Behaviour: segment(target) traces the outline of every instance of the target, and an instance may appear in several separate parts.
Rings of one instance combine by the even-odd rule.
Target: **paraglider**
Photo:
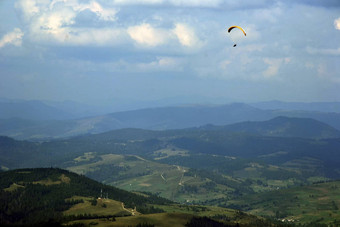
[[[239,29],[243,32],[244,36],[246,36],[246,32],[243,30],[244,29],[239,26],[232,26],[228,28],[228,33],[230,33],[233,29],[238,28]],[[233,46],[234,47],[238,46],[237,45],[236,42]]]

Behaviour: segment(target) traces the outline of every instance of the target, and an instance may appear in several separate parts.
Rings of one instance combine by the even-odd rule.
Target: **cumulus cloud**
[[[105,45],[112,46],[128,42],[132,40],[137,44],[141,46],[154,47],[162,45],[178,43],[182,46],[187,47],[199,47],[202,43],[197,37],[193,28],[183,23],[177,23],[172,21],[173,27],[162,28],[160,24],[154,25],[148,21],[137,25],[128,21],[129,24],[117,22],[118,9],[112,7],[116,4],[162,4],[183,5],[188,4],[194,6],[213,4],[208,1],[203,1],[191,0],[187,1],[175,0],[139,0],[135,1],[125,0],[117,0],[108,5],[102,4],[101,0],[91,0],[87,1],[73,0],[55,0],[51,1],[43,0],[18,0],[15,6],[22,14],[28,29],[27,34],[31,41],[38,43],[53,43],[59,45]],[[213,0],[214,4],[219,4],[220,0]]]
[[[78,4],[70,5],[78,12],[80,12],[85,10],[89,10],[96,14],[101,20],[108,21],[115,21],[116,19],[116,14],[119,11],[113,8],[103,8],[98,2],[94,1],[93,1],[88,4]]]
[[[150,24],[146,23],[142,23],[144,24],[128,27],[127,31],[130,37],[137,43],[141,45],[153,47],[170,43],[172,41],[177,40],[182,46],[189,47],[198,47],[201,45],[201,41],[197,37],[193,29],[189,26],[183,23],[179,23],[175,24],[173,29],[163,29],[154,27]]]
[[[21,46],[22,42],[22,38],[24,34],[21,30],[20,28],[15,28],[13,31],[6,34],[0,39],[0,48],[5,47],[3,46],[11,44],[17,46]]]
[[[334,23],[335,29],[340,30],[340,17],[336,19],[335,18]]]
[[[39,13],[39,8],[36,4],[36,1],[33,0],[31,1],[20,0],[15,3],[15,7],[23,10],[22,11],[22,12],[26,20],[28,20],[34,16],[35,15]]]
[[[193,30],[193,29],[188,26],[187,25],[178,23],[177,25],[176,23],[174,30],[173,28],[173,32],[176,36],[181,44],[188,47],[195,46],[200,43]]]
[[[128,33],[133,40],[140,44],[144,44],[148,46],[157,46],[165,43],[166,40],[168,35],[165,30],[152,27],[150,24],[144,23],[143,24],[136,26],[132,26],[128,28]]]
[[[52,42],[72,44],[98,44],[100,45],[109,40],[107,37],[108,33],[112,35],[111,39],[113,40],[117,38],[117,33],[120,30],[114,30],[110,31],[106,28],[101,29],[97,28],[92,28],[84,29],[78,26],[76,22],[77,17],[81,12],[89,11],[96,15],[96,21],[103,22],[112,22],[116,20],[116,15],[118,11],[114,8],[104,7],[96,1],[93,0],[85,3],[74,0],[67,1],[63,0],[43,1],[45,0],[32,0],[28,1],[24,0],[19,0],[14,6],[21,11],[28,26],[30,36],[34,41],[43,42]],[[104,34],[101,40],[99,34]]]

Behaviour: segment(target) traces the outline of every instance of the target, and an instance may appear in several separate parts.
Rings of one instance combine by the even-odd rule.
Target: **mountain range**
[[[321,122],[310,118],[300,118],[284,117],[280,116],[267,121],[249,121],[243,122],[222,126],[215,126],[211,125],[203,126],[202,128],[213,130],[224,130],[232,132],[241,132],[266,136],[289,137],[314,138],[333,138],[340,137],[340,131],[332,127],[327,124]]]
[[[71,137],[79,135],[100,133],[112,130],[126,128],[136,128],[156,130],[181,129],[192,127],[197,127],[208,124],[219,125],[224,125],[237,123],[247,121],[265,121],[279,116],[283,116],[301,118],[310,118],[328,124],[336,129],[340,130],[340,113],[334,112],[328,112],[297,110],[260,109],[251,105],[240,103],[235,103],[224,105],[220,105],[208,106],[204,105],[164,107],[150,108],[118,112],[102,115],[98,115],[91,117],[75,118],[69,117],[75,115],[69,114],[67,118],[65,112],[61,111],[54,111],[54,107],[37,109],[32,107],[26,113],[24,109],[17,108],[16,114],[5,114],[4,112],[12,112],[8,106],[2,103],[2,109],[6,109],[0,117],[0,135],[10,136],[11,138],[36,140]],[[50,113],[58,115],[54,117]],[[323,102],[321,106],[326,106]],[[30,116],[35,113],[35,116]],[[7,117],[12,116],[12,118]]]
[[[323,161],[322,167],[327,169],[335,166],[340,163],[339,142],[339,131],[323,123],[310,119],[279,117],[268,121],[258,122],[246,122],[224,126],[207,126],[182,129],[157,131],[153,130],[133,129],[120,129],[92,135],[90,134],[67,139],[53,140],[49,142],[39,142],[19,141],[6,137],[0,137],[0,165],[10,168],[37,167],[42,166],[67,166],[67,162],[88,152],[123,154],[132,154],[141,155],[147,158],[158,150],[171,148],[189,151],[193,154],[204,154],[233,156],[245,158],[260,158],[272,164],[281,164],[298,159],[309,157]],[[327,170],[327,174],[332,173]]]

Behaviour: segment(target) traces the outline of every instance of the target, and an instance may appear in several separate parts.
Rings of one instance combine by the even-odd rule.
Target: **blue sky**
[[[242,0],[114,0],[110,1],[98,0],[0,0],[0,98],[51,100],[57,101],[70,100],[91,104],[113,105],[119,102],[152,102],[156,100],[175,100],[179,102],[196,103],[251,102],[273,100],[310,102],[317,101],[340,101],[340,1],[336,0]],[[247,33],[246,38],[237,29],[228,34],[227,27],[239,24]]]

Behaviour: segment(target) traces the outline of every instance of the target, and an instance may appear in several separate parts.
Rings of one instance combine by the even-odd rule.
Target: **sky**
[[[308,102],[323,101],[327,102],[340,101],[340,0],[334,0],[110,0],[0,0],[0,98],[15,99],[64,101],[69,100],[89,104],[111,105],[138,102],[151,103],[169,100],[173,102],[194,103],[253,102],[274,100]],[[246,31],[246,37],[238,28],[228,33],[227,29],[233,25],[238,25]]]

